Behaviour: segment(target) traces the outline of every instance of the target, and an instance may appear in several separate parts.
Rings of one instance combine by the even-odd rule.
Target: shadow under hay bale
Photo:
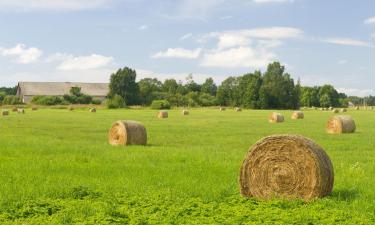
[[[159,111],[157,115],[158,118],[168,118],[168,112],[166,111]]]
[[[279,123],[284,122],[284,116],[282,114],[274,112],[275,113],[272,113],[269,117],[269,122],[272,123]]]
[[[182,115],[189,115],[189,111],[187,110],[183,110],[182,113]]]
[[[356,126],[354,121],[351,116],[346,116],[341,115],[339,116],[335,116],[330,118],[327,123],[326,125],[326,129],[327,133],[333,134],[348,133],[354,133],[356,129]]]
[[[97,110],[95,108],[91,108],[89,111],[92,113],[96,113]]]
[[[295,119],[293,120],[300,119],[304,119],[304,113],[301,111],[294,111],[292,114],[291,119]]]
[[[9,111],[7,110],[3,110],[1,114],[3,116],[8,116],[9,115]]]
[[[311,140],[302,136],[286,135],[277,135],[264,138],[251,147],[244,160],[240,172],[240,190],[242,195],[246,197],[254,197],[267,200],[277,197],[285,199],[302,199],[307,201],[326,196],[332,192],[334,179],[333,167],[329,157],[322,148]]]
[[[134,121],[116,121],[112,126],[109,132],[108,136],[108,140],[110,144],[115,146],[120,145],[146,145],[147,143],[147,134],[146,129],[141,123]]]

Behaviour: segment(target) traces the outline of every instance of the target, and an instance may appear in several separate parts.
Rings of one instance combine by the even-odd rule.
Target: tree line
[[[136,71],[127,67],[120,69],[111,75],[109,99],[116,99],[120,104],[149,106],[154,100],[166,100],[173,106],[229,106],[256,109],[295,109],[301,106],[312,107],[347,107],[348,99],[346,95],[337,91],[332,85],[326,85],[318,87],[302,87],[299,81],[295,82],[288,73],[285,72],[285,67],[278,62],[274,62],[269,64],[265,72],[257,71],[239,76],[233,76],[226,78],[218,87],[215,83],[212,78],[207,78],[204,83],[199,84],[194,81],[192,75],[188,75],[185,82],[169,79],[162,82],[155,78],[145,78],[136,83]]]

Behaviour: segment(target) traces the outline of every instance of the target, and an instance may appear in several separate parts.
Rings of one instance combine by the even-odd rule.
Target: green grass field
[[[239,113],[229,109],[224,112],[214,109],[192,109],[189,116],[181,116],[181,110],[171,110],[168,119],[156,119],[156,111],[142,109],[112,110],[100,110],[96,113],[90,113],[86,110],[41,109],[37,111],[26,110],[26,114],[20,115],[13,113],[9,116],[0,118],[0,223],[5,224],[371,224],[375,222],[375,111],[349,111],[358,126],[355,134],[331,135],[325,134],[325,124],[332,112],[306,111],[304,120],[294,121],[290,119],[291,111],[282,111],[287,121],[281,124],[269,124],[267,119],[271,111],[245,110]],[[335,185],[331,196],[310,203],[277,200],[265,202],[241,197],[239,193],[238,176],[243,159],[251,145],[267,134],[300,134],[313,139],[325,149],[333,162],[335,175]],[[146,126],[148,133],[148,146],[112,147],[107,143],[107,133],[113,122],[120,119],[137,120]]]

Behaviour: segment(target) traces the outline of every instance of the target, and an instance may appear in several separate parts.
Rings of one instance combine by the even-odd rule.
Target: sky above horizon
[[[138,79],[154,76],[160,80],[171,78],[183,81],[188,74],[192,74],[195,81],[202,82],[208,77],[212,77],[217,84],[228,77],[240,75],[258,70],[264,71],[268,63],[279,60],[295,80],[300,78],[302,85],[313,85],[332,84],[340,91],[350,95],[375,95],[375,62],[375,1],[367,0],[358,1],[354,0],[205,0],[25,0],[0,0],[0,54],[0,86],[14,86],[19,81],[53,81],[108,82],[110,75],[118,69],[127,66],[137,70]]]

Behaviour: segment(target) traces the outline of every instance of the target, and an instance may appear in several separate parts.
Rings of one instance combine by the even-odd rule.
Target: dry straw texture
[[[240,190],[242,195],[246,197],[254,197],[267,200],[276,197],[286,199],[302,199],[307,201],[326,196],[331,193],[333,186],[334,178],[333,167],[329,157],[322,148],[311,140],[302,136],[284,135],[276,135],[267,137],[257,142],[248,152],[241,168],[240,175]]]
[[[17,109],[17,112],[20,114],[24,114],[25,112],[25,110],[23,109]]]
[[[159,111],[157,115],[158,118],[168,118],[168,112],[166,111]]]
[[[224,111],[227,110],[223,107],[220,107],[219,109],[220,111]]]
[[[183,110],[182,113],[182,115],[189,115],[189,111],[187,110]]]
[[[13,107],[12,110],[13,112],[17,112],[18,108],[17,110],[17,107]]]
[[[357,107],[355,107],[355,110],[359,110],[360,109],[357,105]]]
[[[284,116],[282,114],[274,112],[275,113],[272,113],[269,117],[269,122],[272,123],[277,123],[284,122]]]
[[[327,133],[335,134],[342,133],[354,133],[356,129],[356,126],[354,120],[349,116],[345,116],[341,115],[339,116],[335,116],[330,118],[327,123],[326,128]]]
[[[239,107],[235,107],[235,111],[237,112],[241,112],[243,110]]]
[[[111,145],[146,145],[147,143],[147,134],[146,129],[141,123],[134,121],[116,121],[112,126],[109,132],[108,136],[108,140]]]
[[[38,108],[34,106],[33,108],[32,106],[32,111],[34,111],[38,110]]]
[[[332,110],[333,113],[339,113],[339,110],[337,109]]]
[[[9,115],[9,111],[7,110],[3,110],[2,112],[2,116],[8,116]]]
[[[95,108],[91,108],[90,111],[91,113],[95,113],[96,111],[96,109]]]
[[[343,108],[339,111],[343,113],[348,111],[346,110],[348,109]]]
[[[304,113],[301,111],[294,111],[292,114],[291,119],[304,119]]]

